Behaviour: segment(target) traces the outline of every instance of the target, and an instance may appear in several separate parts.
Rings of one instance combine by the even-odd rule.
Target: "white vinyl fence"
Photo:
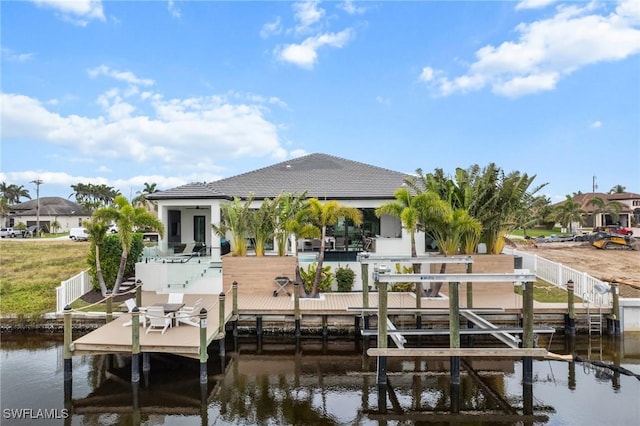
[[[567,281],[572,280],[574,284],[574,294],[589,303],[596,306],[609,307],[612,305],[612,296],[610,292],[603,293],[596,290],[610,288],[608,284],[591,276],[584,272],[581,272],[558,263],[550,261],[535,254],[524,252],[509,248],[505,248],[503,252],[522,258],[522,268],[527,269],[541,279],[567,291]]]
[[[62,281],[60,286],[56,288],[56,312],[61,313],[65,307],[73,302],[89,291],[91,287],[91,281],[87,270],[85,270],[65,281]]]

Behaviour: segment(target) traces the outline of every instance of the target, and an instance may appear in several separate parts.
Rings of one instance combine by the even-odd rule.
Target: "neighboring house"
[[[69,200],[59,197],[39,197],[39,215],[38,214],[38,200],[36,199],[18,204],[9,208],[9,214],[5,216],[4,221],[7,227],[14,227],[19,223],[24,223],[27,227],[36,225],[39,217],[40,227],[47,232],[52,232],[51,224],[57,222],[59,225],[55,232],[68,232],[72,228],[82,226],[82,222],[90,218],[92,214],[83,210],[82,206]]]
[[[589,193],[576,195],[572,197],[573,201],[580,204],[582,209],[587,213],[585,224],[581,226],[590,227],[595,227],[618,224],[624,227],[640,227],[640,194],[625,192],[623,193],[614,193],[610,194],[604,193]],[[612,202],[616,202],[620,204],[622,208],[616,220],[609,214],[601,212],[596,212],[598,206],[588,203],[592,200],[597,197],[601,198],[605,203]],[[581,227],[576,223],[574,229]],[[555,204],[560,206],[563,202]]]
[[[307,197],[322,200],[335,200],[347,206],[358,208],[363,212],[364,222],[359,228],[342,222],[329,231],[331,246],[344,251],[361,251],[365,242],[370,243],[370,251],[410,255],[410,238],[402,228],[400,219],[390,216],[376,217],[374,211],[379,205],[395,199],[394,193],[410,175],[329,155],[317,153],[289,160],[256,170],[210,183],[193,183],[148,195],[148,199],[157,202],[159,219],[164,223],[166,232],[159,246],[170,249],[189,242],[202,243],[211,248],[211,257],[220,258],[220,239],[213,233],[211,224],[220,224],[220,205],[234,201],[234,196],[245,200],[251,193],[255,198],[252,207],[259,207],[264,199],[272,199],[283,193],[301,194],[306,191]],[[297,250],[316,249],[309,241],[297,241]],[[425,239],[423,234],[416,238],[418,253],[424,253]]]

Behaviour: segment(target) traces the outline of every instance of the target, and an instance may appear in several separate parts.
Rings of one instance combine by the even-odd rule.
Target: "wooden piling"
[[[300,337],[301,333],[301,326],[300,321],[301,319],[299,295],[300,283],[297,279],[294,283],[294,333],[295,337]]]
[[[226,293],[222,292],[219,295],[219,323],[218,332],[222,334],[225,332],[225,294]]]
[[[235,280],[232,284],[232,295],[233,301],[232,299],[233,307],[232,311],[233,317],[233,336],[236,337],[238,336],[238,324],[239,320],[238,301],[238,284]]]
[[[139,334],[140,326],[140,312],[138,306],[135,306],[132,311],[131,329],[132,331],[132,349],[131,372],[131,380],[132,384],[139,383],[140,379],[140,368],[139,364],[140,350],[140,338]]]
[[[466,308],[469,309],[473,308],[473,283],[471,282],[467,282],[466,285]],[[466,266],[466,272],[467,274],[471,274],[473,270],[473,264],[471,263],[467,263]]]
[[[369,280],[368,263],[361,263],[361,272],[362,278],[361,276],[362,281],[363,307],[368,308],[369,306],[369,286],[368,284]],[[364,312],[364,328],[367,329],[368,327],[368,323],[369,315]]]
[[[107,324],[113,320],[112,301],[112,292],[111,290],[107,290],[106,295],[106,311],[105,320]]]
[[[534,348],[533,321],[534,316],[533,307],[533,302],[534,282],[523,283],[523,338],[522,344],[523,348],[528,349]],[[533,358],[529,356],[525,356],[523,359],[523,385],[527,386],[533,384],[533,376],[532,372],[533,368]]]
[[[322,315],[322,336],[325,341],[328,339],[328,315]]]
[[[201,384],[207,383],[208,379],[207,368],[208,355],[207,350],[207,310],[204,308],[202,308],[199,313],[200,327],[200,338],[199,349],[200,369],[199,380]]]
[[[567,295],[568,311],[565,323],[565,334],[574,336],[576,332],[575,321],[576,316],[574,306],[574,282],[571,280],[567,280]]]
[[[71,306],[67,305],[64,309],[64,343],[64,355],[63,353],[64,361],[64,381],[67,382],[72,380],[72,353],[71,349],[72,337],[72,329]]]
[[[612,301],[612,313],[610,317],[611,322],[610,333],[618,336],[621,334],[620,319],[619,293],[619,283],[614,280],[609,284],[611,285]]]
[[[379,283],[376,277],[376,280],[378,287],[378,339],[377,346],[381,349],[386,349],[388,344],[387,341],[388,337],[387,330],[388,295],[387,292],[387,283]],[[378,356],[377,361],[378,365],[377,372],[377,382],[378,386],[387,386],[387,356]]]
[[[449,282],[449,320],[450,342],[450,348],[455,349],[460,348],[460,318],[459,295],[459,282]],[[460,357],[456,356],[450,356],[451,370],[451,385],[460,385]]]
[[[136,290],[135,294],[136,302],[136,306],[142,306],[142,282],[139,278],[136,282]]]

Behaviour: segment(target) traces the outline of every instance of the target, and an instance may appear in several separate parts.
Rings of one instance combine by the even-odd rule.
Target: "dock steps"
[[[588,307],[586,316],[587,314],[588,327],[589,335],[594,334],[602,335],[602,326],[603,316],[600,308],[595,312]]]

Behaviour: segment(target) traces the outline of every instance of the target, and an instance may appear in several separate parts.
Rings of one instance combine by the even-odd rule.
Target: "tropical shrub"
[[[108,289],[113,289],[117,277],[122,251],[122,247],[117,235],[107,235],[104,241],[100,246],[100,262],[105,282]],[[142,234],[134,233],[132,240],[132,245],[127,257],[126,265],[124,275],[126,277],[135,276],[135,264],[142,254],[144,245],[142,239]],[[92,245],[87,256],[87,262],[89,266],[89,273],[94,289],[100,290],[99,282],[97,276],[97,272],[95,258],[95,245]]]
[[[410,282],[398,282],[400,283],[395,283],[391,286],[390,291],[395,292],[414,292],[414,284]],[[414,272],[413,266],[408,266],[404,265],[404,266],[399,263],[395,263],[395,269],[397,274],[413,274]]]
[[[318,265],[318,262],[314,262],[308,265],[306,271],[304,268],[300,268],[300,273],[304,288],[307,294],[311,292],[314,286],[315,278]],[[322,292],[330,291],[333,280],[333,275],[330,271],[331,267],[329,266],[321,267],[320,276],[320,281],[317,288]]]
[[[338,266],[334,273],[337,283],[338,292],[349,292],[352,290],[355,278],[355,272],[347,265],[346,267]]]

